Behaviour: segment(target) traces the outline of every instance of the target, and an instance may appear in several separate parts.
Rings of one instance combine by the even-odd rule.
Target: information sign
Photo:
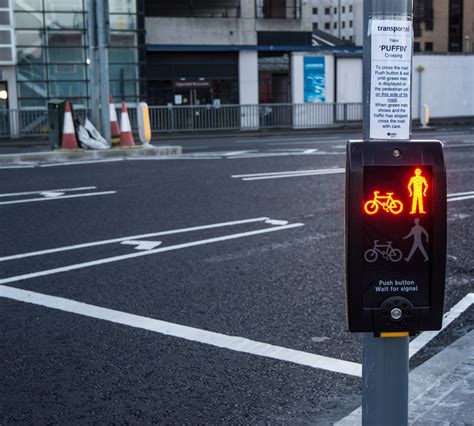
[[[370,95],[370,139],[384,139],[409,140],[411,114],[411,68],[412,46],[412,22],[407,20],[381,20],[373,19],[371,25],[371,62]]]

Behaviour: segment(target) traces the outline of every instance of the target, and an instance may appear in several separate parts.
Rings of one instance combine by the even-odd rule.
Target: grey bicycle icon
[[[401,250],[392,247],[392,241],[388,241],[384,244],[379,244],[379,240],[375,240],[373,249],[369,249],[364,253],[364,257],[367,262],[372,263],[376,261],[380,255],[383,259],[388,260],[392,262],[397,262],[401,260],[403,256]]]

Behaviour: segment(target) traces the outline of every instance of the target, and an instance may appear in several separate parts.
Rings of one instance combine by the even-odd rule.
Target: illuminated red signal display
[[[423,174],[423,169],[419,167],[409,169],[413,169],[413,174],[409,179],[405,188],[396,192],[394,188],[400,186],[400,178],[394,181],[388,182],[381,176],[379,176],[380,180],[386,182],[377,182],[378,178],[373,182],[369,182],[374,186],[373,195],[364,204],[364,212],[368,215],[374,215],[378,213],[388,213],[394,215],[399,215],[404,209],[406,204],[411,207],[409,214],[417,214],[422,215],[426,214],[425,207],[428,203],[424,201],[428,195],[428,189],[432,185],[428,184],[427,173]],[[387,170],[392,169],[388,165]],[[405,204],[401,199],[405,199]],[[385,192],[382,188],[386,188]]]
[[[432,166],[365,166],[363,182],[363,229],[362,242],[363,254],[364,306],[376,308],[390,295],[407,296],[418,306],[426,306],[429,302],[429,270],[426,266],[431,258],[432,212],[433,189],[432,178]],[[390,279],[380,279],[381,275]]]

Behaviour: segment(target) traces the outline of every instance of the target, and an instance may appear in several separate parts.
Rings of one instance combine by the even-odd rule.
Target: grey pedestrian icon
[[[410,261],[418,248],[423,255],[426,263],[429,259],[428,255],[424,247],[423,242],[422,235],[424,235],[426,239],[426,243],[428,243],[429,239],[428,233],[424,227],[419,224],[421,219],[415,218],[414,220],[415,226],[412,227],[410,233],[402,239],[407,239],[413,236],[413,245],[408,256],[405,259],[406,263]]]

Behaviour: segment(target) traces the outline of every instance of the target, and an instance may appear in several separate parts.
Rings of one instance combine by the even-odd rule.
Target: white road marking
[[[259,173],[248,174],[236,175],[231,175],[232,178],[240,178],[257,177],[272,176],[298,174],[314,173],[325,174],[332,174],[335,170],[339,173],[344,173],[346,169],[342,168],[333,167],[335,168],[323,169],[310,169],[306,170],[288,171],[279,172]]]
[[[110,158],[112,159],[94,160],[74,161],[58,163],[40,164],[39,163],[39,167],[56,167],[74,165],[90,164],[103,163],[122,161],[124,161],[124,158]]]
[[[453,193],[446,195],[449,197],[447,198],[452,197],[468,195],[474,195],[474,191],[469,191],[467,192]]]
[[[40,195],[47,197],[52,197],[50,198],[62,196],[66,194],[63,192],[57,192],[47,191],[45,192],[41,192]]]
[[[335,170],[320,172],[316,172],[299,173],[285,174],[268,176],[250,177],[241,179],[244,181],[264,180],[273,179],[287,178],[307,176],[323,175],[336,174],[345,173],[342,171],[343,172],[336,170],[338,169],[333,169]]]
[[[192,247],[236,239],[256,235],[273,232],[304,226],[302,223],[295,223],[284,226],[279,226],[223,236],[174,245],[130,254],[117,256],[61,267],[0,279],[0,284],[4,284],[21,281],[33,278],[71,271],[104,264],[116,262],[143,256],[182,249]]]
[[[450,324],[471,306],[474,302],[474,293],[469,293],[455,305],[451,308],[449,312],[445,313],[443,317],[443,322],[441,330],[433,331],[426,331],[421,334],[411,341],[409,349],[409,356],[412,357],[433,339]]]
[[[121,244],[124,245],[136,245],[135,249],[138,250],[150,250],[155,248],[161,245],[163,243],[160,241],[143,241],[133,240],[130,240],[126,241],[122,241]]]
[[[190,232],[217,228],[257,222],[265,222],[271,218],[266,217],[256,218],[226,222],[200,226],[177,229],[146,234],[136,235],[98,241],[79,244],[31,252],[0,257],[0,262],[48,254],[91,247],[122,242],[126,240],[136,240],[146,238]]]
[[[472,199],[474,198],[474,193],[473,195],[458,197],[449,198],[448,197],[447,202],[459,201],[463,200]]]
[[[40,194],[46,192],[60,192],[79,191],[96,189],[98,188],[94,186],[91,186],[87,187],[69,188],[57,189],[53,189],[34,191],[25,192],[11,193],[0,194],[0,197],[10,197],[27,195]]]
[[[26,169],[33,168],[36,166],[34,165],[22,165],[6,166],[2,165],[1,167],[0,165],[0,170],[7,169]]]
[[[265,223],[273,225],[279,225],[279,226],[283,225],[287,225],[288,223],[288,221],[280,220],[275,220],[272,219],[265,221]]]
[[[56,200],[60,200],[72,198],[89,197],[93,196],[106,195],[115,194],[117,191],[105,191],[103,192],[87,193],[71,195],[67,195],[58,197],[51,197],[39,198],[27,199],[8,201],[0,202],[0,205],[6,205],[23,203],[34,202],[47,201]]]
[[[260,342],[237,336],[228,335],[141,316],[88,304],[73,300],[0,285],[0,297],[50,308],[140,329],[220,348],[263,357],[343,374],[360,377],[362,373],[362,368],[360,364],[352,362],[323,356]]]

